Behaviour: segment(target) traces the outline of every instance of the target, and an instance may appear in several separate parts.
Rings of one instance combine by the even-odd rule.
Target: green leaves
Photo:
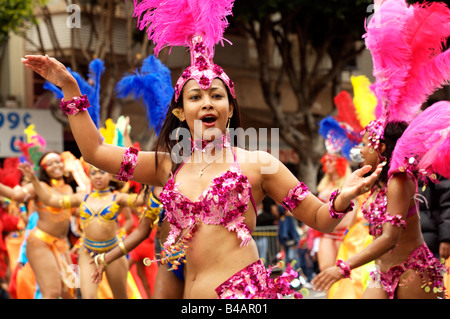
[[[0,0],[0,42],[6,41],[10,32],[18,33],[22,33],[29,24],[36,24],[36,18],[34,17],[33,10],[36,6],[43,5],[48,1],[46,0]]]

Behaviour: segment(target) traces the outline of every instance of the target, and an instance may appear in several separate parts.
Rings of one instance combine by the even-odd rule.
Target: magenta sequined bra
[[[383,224],[388,222],[395,226],[405,228],[406,226],[406,222],[401,215],[391,216],[386,210],[387,202],[387,198],[386,194],[387,190],[385,186],[384,188],[380,189],[373,202],[366,208],[367,199],[364,203],[361,209],[364,217],[369,223],[369,231],[370,235],[375,236],[381,235],[382,229]],[[373,189],[371,193],[373,193]]]
[[[251,185],[246,176],[242,174],[235,155],[233,148],[230,148],[234,157],[234,163],[232,163],[227,171],[214,178],[209,186],[200,196],[196,201],[192,201],[178,190],[179,183],[175,183],[175,176],[182,167],[184,163],[177,170],[169,179],[160,195],[160,199],[165,208],[166,220],[171,224],[171,230],[169,236],[164,244],[165,252],[162,257],[166,257],[169,261],[178,260],[186,253],[184,251],[195,232],[197,223],[201,222],[208,225],[223,225],[227,230],[236,232],[238,238],[241,239],[241,246],[247,245],[252,238],[250,229],[244,222],[245,218],[241,215],[247,210],[250,199],[255,206],[251,192]],[[224,147],[229,147],[229,144],[224,144]]]

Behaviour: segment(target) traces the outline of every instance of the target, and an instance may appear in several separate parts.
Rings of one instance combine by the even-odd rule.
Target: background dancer
[[[352,269],[357,268],[372,260],[376,261],[376,269],[371,273],[372,279],[362,297],[366,298],[444,298],[443,274],[446,269],[433,255],[425,243],[420,228],[418,205],[416,198],[418,178],[433,180],[436,172],[447,178],[450,174],[449,162],[450,154],[448,134],[450,129],[450,102],[439,102],[417,115],[428,96],[448,80],[448,64],[441,64],[448,54],[442,51],[442,43],[450,34],[450,29],[440,27],[450,22],[450,11],[444,3],[418,4],[410,6],[403,0],[386,0],[377,10],[367,29],[366,42],[373,56],[376,81],[373,89],[379,101],[376,111],[377,119],[368,124],[363,132],[361,155],[365,164],[385,163],[383,170],[367,201],[363,205],[363,213],[369,224],[370,234],[374,236],[374,241],[363,250],[346,261],[338,260],[336,265],[320,273],[313,281],[317,289],[326,289],[337,280],[350,277]],[[419,41],[426,34],[427,42]]]
[[[73,289],[62,282],[67,274],[65,270],[71,263],[69,255],[69,244],[67,239],[72,211],[67,208],[56,209],[44,204],[37,195],[33,185],[30,183],[23,186],[18,186],[13,189],[0,183],[0,194],[6,197],[11,198],[18,202],[26,202],[29,200],[35,200],[38,214],[39,216],[36,228],[31,231],[27,240],[26,252],[28,260],[36,278],[36,282],[39,286],[43,298],[74,298],[74,293]],[[64,176],[64,166],[59,153],[53,152],[48,152],[42,156],[38,163],[40,180],[49,192],[62,195],[68,195],[73,193],[72,187],[65,183]]]

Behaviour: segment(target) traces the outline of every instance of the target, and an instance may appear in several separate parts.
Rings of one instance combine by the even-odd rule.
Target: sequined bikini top
[[[371,202],[367,208],[366,203],[368,199],[364,202],[362,206],[361,211],[364,217],[369,223],[369,234],[373,236],[381,235],[382,231],[383,224],[388,222],[396,226],[402,227],[406,227],[406,221],[400,217],[402,215],[396,215],[394,216],[389,214],[386,209],[387,207],[387,187],[382,187],[379,191],[372,203]],[[416,205],[409,208],[406,218],[410,217],[417,213],[417,205]],[[371,195],[373,194],[374,190],[372,190]]]
[[[187,233],[191,236],[195,230],[195,226],[199,220],[204,224],[213,225],[223,225],[227,230],[236,232],[241,241],[241,246],[247,245],[252,238],[250,229],[244,222],[244,218],[242,215],[247,209],[249,201],[251,200],[256,212],[256,206],[251,191],[251,185],[246,176],[242,174],[232,147],[231,149],[233,154],[234,160],[227,171],[214,178],[209,186],[200,196],[196,201],[192,201],[179,191],[178,186],[180,184],[175,182],[175,176],[184,164],[183,162],[175,173],[171,175],[163,190],[160,195],[160,199],[164,206],[166,219],[170,222],[171,230],[169,235],[164,245],[166,249],[175,243],[176,239],[181,233],[183,229],[187,229]]]
[[[109,222],[113,222],[117,219],[120,206],[115,202],[116,194],[114,194],[113,199],[100,209],[96,211],[91,210],[89,206],[86,201],[90,194],[87,194],[84,198],[82,203],[80,204],[80,208],[79,212],[80,216],[82,222],[86,222],[92,219],[96,216],[102,220]]]

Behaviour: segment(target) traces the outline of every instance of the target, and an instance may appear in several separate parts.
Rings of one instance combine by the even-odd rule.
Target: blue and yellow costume
[[[79,208],[79,212],[81,221],[81,228],[83,229],[93,218],[98,217],[102,221],[108,223],[113,223],[117,222],[119,211],[120,206],[115,202],[116,194],[114,194],[112,201],[97,211],[92,210],[87,203],[87,199],[92,194],[86,194]],[[101,253],[106,252],[114,248],[118,243],[120,239],[117,235],[112,238],[105,241],[97,241],[90,239],[83,235],[82,242],[85,249],[93,256]]]

